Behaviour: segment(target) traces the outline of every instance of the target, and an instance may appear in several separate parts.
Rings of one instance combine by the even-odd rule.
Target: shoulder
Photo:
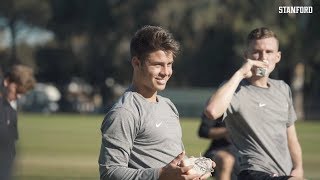
[[[107,113],[105,116],[101,126],[101,130],[104,131],[112,126],[113,128],[114,126],[118,127],[122,124],[134,124],[136,119],[139,119],[139,115],[138,113],[139,111],[135,104],[135,99],[131,93],[124,93],[113,106]]]
[[[279,89],[282,90],[286,91],[290,91],[290,86],[282,80],[269,79],[268,83],[269,82],[271,86],[275,86],[274,87]]]
[[[4,102],[3,97],[0,96],[0,104],[1,106]]]
[[[16,112],[16,111],[10,104],[6,99],[0,96],[0,105],[1,109],[5,109],[3,110],[11,112],[12,110],[12,112]]]
[[[157,95],[158,100],[161,101],[162,101],[168,104],[174,105],[170,99],[162,96],[161,95]]]
[[[241,81],[240,82],[236,89],[235,94],[237,94],[244,89],[250,87],[251,84],[250,83],[247,79],[244,79]]]
[[[5,106],[5,101],[4,100],[0,95],[0,110],[3,111],[4,110],[6,105]]]
[[[121,114],[121,113],[125,114],[129,114],[136,115],[143,106],[143,103],[141,99],[137,93],[130,91],[126,91],[116,102],[113,106],[108,113],[108,114],[110,113]]]
[[[164,104],[169,106],[172,111],[178,116],[179,116],[178,110],[177,109],[173,102],[168,98],[158,95],[157,96],[159,102],[163,102]]]
[[[6,99],[1,96],[0,97],[0,101],[1,105],[6,104],[8,104],[6,100],[4,100]]]

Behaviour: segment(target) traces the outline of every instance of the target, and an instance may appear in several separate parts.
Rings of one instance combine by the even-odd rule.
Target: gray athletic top
[[[127,180],[131,179],[148,180],[159,179],[159,169],[169,163],[179,154],[183,151],[182,132],[179,120],[179,115],[177,110],[173,103],[168,99],[157,95],[157,102],[153,103],[148,101],[141,95],[128,89],[124,94],[115,104],[107,114],[101,126],[102,140],[99,161],[100,178],[105,179],[116,180],[120,179]]]
[[[224,119],[225,121],[233,142],[239,153],[239,157],[240,171],[245,170],[251,170],[260,171],[272,174],[285,175],[290,175],[292,168],[292,160],[288,149],[287,132],[287,128],[293,124],[296,119],[296,115],[292,103],[291,91],[289,87],[284,81],[269,79],[268,84],[270,88],[263,88],[252,85],[246,80],[242,80],[233,96],[231,103],[224,115]]]

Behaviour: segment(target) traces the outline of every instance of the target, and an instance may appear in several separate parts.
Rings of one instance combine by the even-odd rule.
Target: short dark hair
[[[268,28],[264,27],[259,27],[261,28],[257,28],[253,30],[248,34],[247,39],[247,46],[254,40],[262,39],[266,38],[270,38],[272,37],[276,39],[278,43],[278,47],[279,45],[279,41],[276,35],[273,31]]]
[[[19,93],[25,93],[30,90],[35,86],[36,81],[35,79],[33,70],[29,67],[25,65],[14,65],[5,73],[4,78],[5,79],[6,79],[10,82],[15,83],[18,85],[18,89]]]
[[[180,44],[174,39],[173,35],[163,28],[158,26],[154,26],[146,25],[137,31],[132,39],[130,44],[130,48],[131,58],[135,57],[136,56],[140,61],[144,61],[148,54],[158,50],[162,50],[166,52],[172,52],[174,57],[179,53],[180,48]]]

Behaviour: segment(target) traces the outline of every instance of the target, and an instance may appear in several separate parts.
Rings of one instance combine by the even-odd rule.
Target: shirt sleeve
[[[100,179],[109,179],[116,180],[120,179],[133,180],[151,180],[159,178],[159,169],[152,168],[140,169],[129,168],[128,166],[131,152],[135,138],[137,134],[139,128],[139,124],[136,120],[133,114],[125,109],[121,108],[112,111],[108,113],[103,122],[101,128],[102,135],[102,139],[99,159],[99,163]]]
[[[287,84],[288,92],[288,121],[286,125],[288,126],[286,127],[290,127],[297,119],[296,113],[294,109],[292,95],[292,93],[290,88]]]
[[[203,113],[201,117],[201,122],[200,126],[198,130],[198,133],[199,137],[205,138],[209,138],[209,133],[211,129],[211,128],[216,127],[217,127],[217,122],[222,120],[222,117],[221,117],[217,120],[211,120],[206,117],[204,113]]]

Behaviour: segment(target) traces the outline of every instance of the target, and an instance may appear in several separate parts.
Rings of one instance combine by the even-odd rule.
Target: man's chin
[[[165,89],[166,87],[166,85],[159,85],[156,87],[157,91],[161,91]]]

